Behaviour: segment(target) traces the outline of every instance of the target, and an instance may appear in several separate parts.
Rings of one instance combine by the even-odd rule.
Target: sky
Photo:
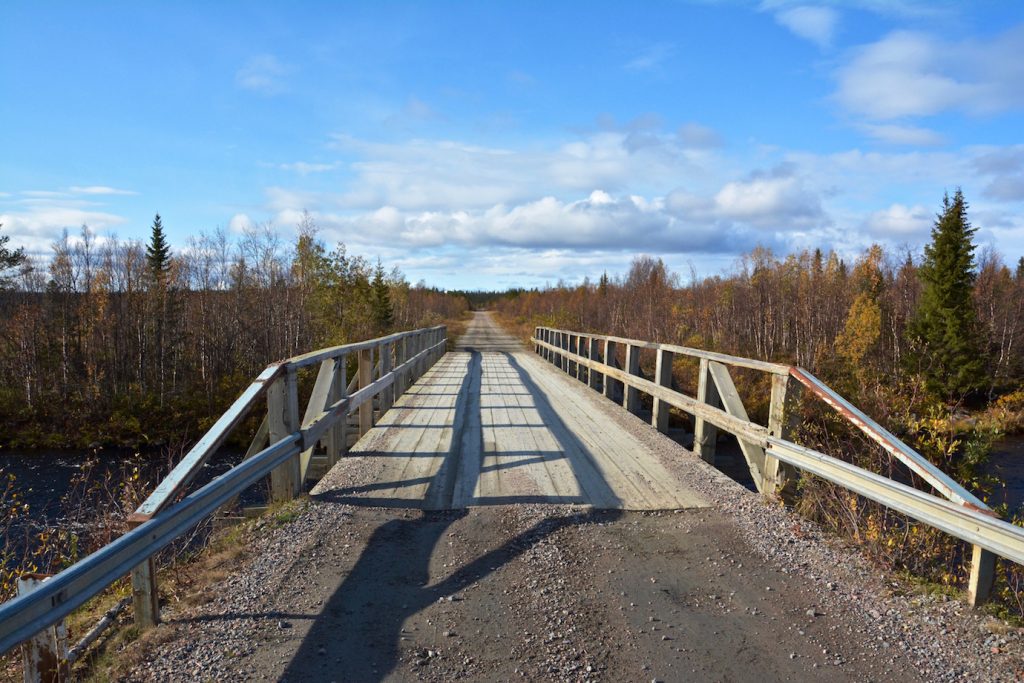
[[[686,278],[728,272],[739,256],[760,244],[780,255],[820,247],[853,259],[872,243],[920,253],[945,193],[963,187],[978,241],[1014,264],[1024,251],[1024,2],[843,1],[537,2],[29,2],[5,0],[0,9],[0,221],[12,244],[45,259],[65,228],[75,235],[84,223],[101,236],[146,240],[157,211],[175,250],[187,249],[190,236],[220,228],[235,236],[268,226],[290,241],[304,210],[314,218],[322,241],[400,268],[409,280],[447,288],[530,287],[624,272],[635,254],[657,255]]]

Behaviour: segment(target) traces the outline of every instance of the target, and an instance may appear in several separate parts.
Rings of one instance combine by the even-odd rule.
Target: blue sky
[[[1014,2],[794,2],[494,3],[156,3],[42,3],[7,0],[0,9],[0,220],[5,235],[43,258],[64,227],[75,233],[84,222],[101,235],[146,239],[154,212],[160,211],[174,247],[184,250],[190,237],[220,227],[234,235],[267,224],[290,240],[303,210],[311,212],[327,245],[343,240],[350,251],[400,266],[409,279],[447,287],[531,286],[625,270],[634,253],[657,254],[684,274],[710,275],[730,268],[740,254],[760,244],[781,253],[820,246],[853,257],[873,242],[920,250],[945,191],[963,186],[980,241],[1014,262],[1024,253],[1024,5]]]

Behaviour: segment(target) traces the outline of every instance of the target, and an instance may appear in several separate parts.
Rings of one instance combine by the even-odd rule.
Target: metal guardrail
[[[759,491],[773,494],[789,476],[787,466],[808,472],[974,545],[968,592],[972,606],[986,600],[993,584],[995,555],[1024,565],[1024,529],[997,518],[980,499],[803,368],[764,362],[678,346],[540,327],[531,340],[538,354],[611,398],[617,398],[615,382],[621,383],[622,406],[636,413],[640,405],[629,391],[643,391],[654,399],[652,425],[667,432],[667,405],[695,416],[695,452],[713,463],[716,429],[722,429],[736,436]],[[789,378],[795,379],[909,468],[944,498],[936,496],[787,440],[787,392]],[[750,421],[729,375],[728,366],[757,369],[772,374],[772,392],[768,427]],[[671,365],[675,353],[700,360],[698,395],[695,399],[672,388]],[[654,349],[658,355],[654,381],[639,376],[639,349]],[[620,347],[625,350],[623,363],[618,361]]]
[[[117,580],[131,571],[136,621],[154,623],[158,617],[153,556],[258,481],[271,474],[273,491],[285,499],[298,493],[302,483],[299,457],[311,451],[318,441],[329,440],[329,456],[337,457],[345,448],[331,429],[343,431],[348,414],[359,413],[361,434],[373,426],[373,398],[377,397],[381,414],[446,351],[446,327],[438,326],[318,351],[268,366],[187,454],[132,516],[137,527],[56,575],[38,584],[36,590],[0,605],[0,652],[5,652],[55,624]],[[269,430],[261,430],[271,442],[268,447],[254,450],[243,462],[179,501],[174,502],[206,461],[261,398],[267,397]],[[297,369],[318,363],[322,364],[305,413],[308,419],[298,420]],[[358,354],[358,390],[349,395],[345,359],[350,354]]]

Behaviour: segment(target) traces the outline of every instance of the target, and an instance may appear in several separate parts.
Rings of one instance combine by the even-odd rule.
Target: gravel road
[[[316,495],[296,521],[276,529],[269,523],[254,537],[252,557],[223,583],[209,589],[211,601],[193,610],[167,607],[148,662],[124,674],[123,680],[445,681],[449,680],[656,681],[842,680],[1012,681],[1024,676],[1020,632],[955,600],[916,594],[804,520],[739,485],[639,420],[584,388],[593,410],[635,435],[681,482],[711,503],[710,507],[675,511],[629,512],[547,504],[478,507],[448,512],[362,507]],[[560,375],[566,391],[582,390],[580,383]]]

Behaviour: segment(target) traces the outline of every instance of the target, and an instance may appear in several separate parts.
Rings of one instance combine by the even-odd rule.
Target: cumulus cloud
[[[925,239],[928,234],[934,219],[934,214],[922,205],[907,206],[896,203],[887,208],[871,213],[866,220],[864,226],[869,232],[880,237]]]
[[[831,46],[839,17],[837,12],[833,9],[828,7],[798,6],[784,9],[774,14],[777,22],[798,36],[814,43],[823,49]]]
[[[285,88],[284,78],[289,71],[275,56],[268,54],[252,56],[236,73],[235,82],[239,88],[265,95],[275,95],[284,92]]]
[[[236,213],[230,220],[228,225],[230,232],[237,234],[242,234],[254,228],[256,223],[245,213]]]
[[[1024,102],[1024,61],[1018,57],[1024,42],[1024,25],[1020,25],[990,40],[950,42],[919,32],[897,31],[857,50],[850,61],[838,69],[835,99],[850,111],[874,120],[887,120],[905,117],[928,116],[951,110],[980,114],[999,112],[1019,108]]]
[[[819,195],[811,189],[787,167],[783,166],[766,173],[755,173],[745,180],[728,182],[714,197],[714,204],[719,214],[728,218],[743,220],[757,226],[781,229],[825,223],[825,216]]]

